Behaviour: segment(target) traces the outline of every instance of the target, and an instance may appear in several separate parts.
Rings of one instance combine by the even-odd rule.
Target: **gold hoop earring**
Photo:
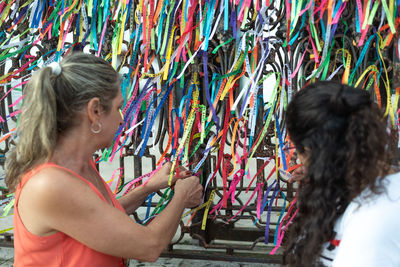
[[[101,132],[102,130],[102,124],[99,122],[97,122],[97,127],[99,128],[95,130],[94,127],[94,123],[91,124],[90,129],[92,132],[92,133],[97,134]]]

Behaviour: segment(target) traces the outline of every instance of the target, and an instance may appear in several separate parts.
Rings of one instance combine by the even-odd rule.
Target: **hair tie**
[[[48,67],[50,67],[52,71],[52,75],[53,74],[57,76],[60,75],[62,70],[61,65],[57,62],[53,62],[49,64]]]

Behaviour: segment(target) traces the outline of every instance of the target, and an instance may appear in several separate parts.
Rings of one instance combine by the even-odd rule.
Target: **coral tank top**
[[[51,163],[45,163],[37,167],[23,176],[15,191],[14,222],[14,267],[36,266],[62,267],[90,266],[97,267],[108,267],[125,266],[124,259],[102,253],[94,250],[88,247],[67,235],[62,232],[58,232],[48,236],[38,236],[33,234],[26,229],[19,215],[18,208],[18,203],[21,190],[28,180],[36,173],[45,168],[53,167],[65,170],[77,177],[89,185],[92,189],[102,200],[107,201],[94,185],[83,178],[74,172],[61,166]],[[115,208],[125,212],[123,208],[113,195],[107,184],[103,181],[109,196]]]

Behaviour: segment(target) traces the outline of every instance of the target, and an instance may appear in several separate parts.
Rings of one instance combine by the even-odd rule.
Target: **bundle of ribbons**
[[[17,121],[20,105],[23,99],[23,85],[27,83],[33,71],[78,50],[87,51],[107,60],[122,76],[121,89],[124,97],[123,124],[116,133],[113,146],[103,151],[97,162],[105,161],[120,157],[134,144],[133,154],[142,158],[148,148],[155,145],[157,123],[163,118],[168,141],[160,145],[162,151],[157,166],[170,159],[173,164],[170,179],[179,165],[184,165],[200,176],[208,194],[203,205],[183,215],[193,214],[199,210],[204,212],[202,230],[206,227],[207,218],[216,216],[237,198],[237,186],[242,186],[244,180],[248,200],[226,223],[240,216],[248,205],[255,207],[258,221],[265,225],[265,242],[269,243],[270,219],[273,206],[280,198],[283,202],[274,235],[274,253],[281,243],[285,230],[296,214],[296,197],[287,200],[283,189],[288,185],[279,176],[280,172],[289,173],[297,167],[285,128],[284,119],[285,110],[293,95],[305,85],[314,81],[334,79],[370,91],[393,126],[397,128],[397,111],[400,88],[399,62],[400,42],[398,30],[400,21],[400,0],[283,0],[279,1],[257,0],[68,0],[9,0],[0,2],[0,78],[2,110],[0,114],[1,141],[7,149],[14,130],[7,126],[12,121]],[[119,180],[114,193],[122,195],[150,178],[153,172],[126,182],[122,181],[124,169],[115,170],[110,183],[115,179]],[[161,211],[173,194],[173,190],[167,189],[156,207],[150,213],[151,194],[148,198],[149,205],[144,224]],[[212,155],[216,159],[212,169],[202,168]],[[250,168],[255,160],[264,160],[256,169]],[[273,140],[266,149],[267,140]]]

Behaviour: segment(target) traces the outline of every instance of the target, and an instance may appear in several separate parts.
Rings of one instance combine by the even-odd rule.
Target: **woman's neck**
[[[90,140],[90,138],[85,138],[85,134],[81,132],[76,131],[72,131],[67,134],[59,136],[57,143],[50,160],[56,164],[62,165],[68,167],[73,167],[77,169],[85,169],[89,166],[92,159],[93,159],[93,155],[96,150],[95,146],[93,145],[93,141]]]

